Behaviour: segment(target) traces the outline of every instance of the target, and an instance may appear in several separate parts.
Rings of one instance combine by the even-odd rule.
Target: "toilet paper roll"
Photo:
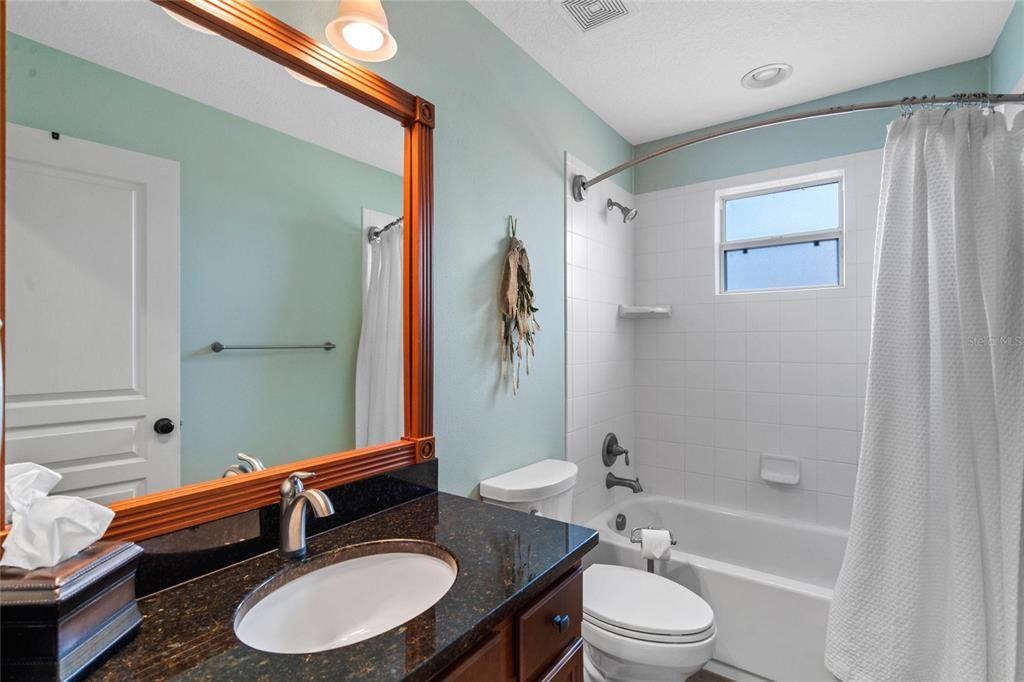
[[[671,550],[671,535],[669,531],[664,529],[641,529],[641,546],[642,558],[646,560],[660,560],[668,558]]]

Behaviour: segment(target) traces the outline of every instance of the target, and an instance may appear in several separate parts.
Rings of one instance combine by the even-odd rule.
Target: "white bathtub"
[[[639,545],[628,542],[631,528],[650,526],[669,529],[678,541],[667,562],[656,562],[656,571],[701,595],[713,607],[718,634],[711,670],[739,680],[764,678],[788,682],[835,680],[823,665],[827,612],[848,536],[842,531],[663,497],[640,493],[594,517],[586,525],[600,531],[600,546],[589,554],[585,563],[610,563],[643,569]],[[615,530],[616,514],[626,514],[627,522],[624,531]]]

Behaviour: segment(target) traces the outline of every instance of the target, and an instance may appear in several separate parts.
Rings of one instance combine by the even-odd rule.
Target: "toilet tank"
[[[571,521],[572,511],[572,496],[578,469],[574,463],[563,460],[547,459],[488,479],[480,483],[481,498],[486,502],[566,522]]]

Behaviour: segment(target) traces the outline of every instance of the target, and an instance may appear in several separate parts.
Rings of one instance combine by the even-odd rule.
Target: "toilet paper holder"
[[[664,529],[659,529],[652,526],[642,527],[633,528],[630,534],[630,542],[636,544],[641,544],[642,542],[641,531],[645,529],[652,530],[666,530]],[[655,573],[654,559],[646,559],[646,570],[650,573]],[[673,534],[669,530],[670,542],[670,546],[676,546],[677,542]]]
[[[641,527],[633,528],[630,534],[630,543],[638,544],[642,542],[641,535],[641,531],[645,529],[650,530],[665,530],[650,526],[646,527]],[[671,531],[669,531],[670,539],[670,543],[673,547],[677,545],[677,541]]]

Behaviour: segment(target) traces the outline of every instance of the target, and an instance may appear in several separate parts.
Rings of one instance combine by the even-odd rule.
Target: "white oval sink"
[[[311,653],[343,647],[368,639],[405,623],[431,607],[449,591],[457,575],[457,565],[451,555],[433,544],[412,541],[375,543],[381,552],[316,566],[317,560],[277,575],[247,597],[236,612],[234,630],[239,639],[248,646],[271,653]]]

